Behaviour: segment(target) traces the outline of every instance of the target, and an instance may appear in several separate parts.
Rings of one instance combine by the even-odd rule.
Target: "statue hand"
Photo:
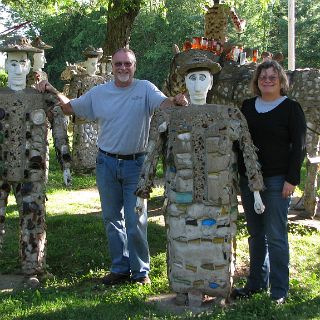
[[[138,197],[137,198],[135,209],[135,211],[139,216],[143,214],[146,210],[147,204],[147,199],[142,198]]]
[[[259,191],[254,191],[254,209],[257,214],[262,214],[264,212],[265,208],[265,207],[262,201]]]
[[[67,168],[63,170],[63,178],[65,186],[70,187],[72,184],[72,177],[70,171],[70,170],[71,169]]]

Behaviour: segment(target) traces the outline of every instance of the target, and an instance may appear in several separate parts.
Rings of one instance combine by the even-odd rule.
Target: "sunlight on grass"
[[[53,274],[53,278],[46,281],[39,289],[33,290],[24,288],[11,292],[0,292],[0,320],[24,319],[29,320],[120,320],[124,319],[137,320],[176,320],[180,319],[227,320],[295,320],[320,319],[319,313],[320,297],[320,233],[299,225],[290,226],[289,240],[291,249],[290,292],[288,303],[283,306],[274,306],[266,293],[256,295],[251,299],[228,305],[224,308],[212,307],[197,315],[189,311],[182,315],[176,315],[166,310],[161,310],[145,301],[152,296],[171,293],[167,277],[166,252],[166,231],[161,210],[164,199],[163,181],[159,177],[148,204],[151,212],[148,227],[148,239],[151,256],[151,269],[150,276],[153,284],[149,287],[143,287],[133,284],[110,287],[105,287],[100,280],[110,269],[110,259],[104,226],[102,222],[99,196],[96,189],[94,175],[74,176],[74,185],[68,189],[62,185],[61,171],[53,156],[50,162],[51,171],[49,179],[46,207],[47,211],[47,262],[49,272]],[[9,199],[4,250],[0,255],[0,271],[14,275],[19,266],[18,249],[19,243],[18,239],[19,219],[14,197],[10,195]],[[238,216],[237,248],[236,267],[247,271],[249,261],[246,225],[243,215]],[[244,285],[246,274],[242,273],[240,278],[235,278],[235,285]],[[296,196],[300,195],[301,190],[296,190]]]

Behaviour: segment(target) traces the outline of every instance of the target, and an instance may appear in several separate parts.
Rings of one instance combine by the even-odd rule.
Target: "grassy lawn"
[[[288,319],[293,320],[320,319],[320,233],[305,228],[301,226],[290,227],[291,263],[290,297],[287,303],[281,306],[273,305],[266,294],[259,294],[246,301],[241,301],[228,305],[224,308],[216,307],[196,315],[189,312],[179,316],[159,309],[146,301],[153,296],[170,292],[166,275],[166,242],[165,227],[155,220],[150,221],[148,232],[152,267],[151,272],[152,286],[142,287],[135,284],[130,284],[108,288],[100,284],[100,278],[109,270],[110,260],[106,248],[106,237],[100,214],[99,200],[95,187],[95,179],[93,175],[73,176],[73,186],[69,191],[62,186],[62,175],[51,153],[47,209],[47,237],[48,241],[47,260],[49,271],[55,276],[38,289],[24,289],[0,293],[0,320],[23,319],[59,319],[63,320],[102,319],[226,319],[234,320],[246,319]],[[0,273],[13,273],[19,268],[18,249],[18,230],[19,220],[14,198],[11,196],[7,212],[5,244],[0,259]],[[243,218],[240,215],[238,225],[237,248],[237,265],[245,269],[248,263],[247,235]],[[151,210],[162,206],[161,189],[158,188],[149,203]],[[244,284],[244,273],[236,279],[236,286]]]

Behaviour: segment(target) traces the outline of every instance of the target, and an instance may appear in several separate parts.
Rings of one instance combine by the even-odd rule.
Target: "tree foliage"
[[[169,65],[173,55],[172,50],[173,44],[177,44],[181,48],[185,38],[203,34],[203,1],[191,0],[168,0],[154,10],[147,8],[141,11],[136,20],[131,38],[131,48],[136,52],[138,63],[137,77],[146,78],[153,82],[160,87],[169,69]]]
[[[107,20],[106,35],[103,48],[104,55],[111,55],[117,49],[121,47],[125,47],[129,46],[130,37],[132,32],[133,23],[140,10],[141,4],[144,2],[141,0],[133,0],[129,1],[123,0],[110,0],[108,6]]]
[[[0,69],[0,87],[5,87],[7,85],[7,81],[8,77],[6,72],[4,70]]]
[[[46,67],[50,80],[61,89],[62,85],[59,79],[61,73],[65,66],[66,61],[73,63],[84,59],[81,53],[89,44],[98,47],[103,47],[106,55],[113,53],[115,49],[129,44],[136,53],[138,61],[137,77],[151,80],[160,88],[169,69],[169,65],[172,57],[172,47],[175,43],[181,48],[186,37],[201,36],[204,32],[204,21],[205,5],[212,5],[213,1],[197,0],[135,0],[131,1],[117,0],[3,0],[2,4],[9,5],[14,14],[13,23],[31,20],[32,24],[28,33],[31,37],[39,33],[46,42],[54,47],[46,52],[48,63]],[[287,56],[288,35],[287,28],[287,0],[225,0],[229,5],[234,7],[239,17],[246,19],[247,25],[244,33],[238,35],[230,20],[228,32],[229,41],[235,44],[242,43],[245,47],[258,48],[260,52],[266,50],[273,52],[282,51]],[[296,2],[296,66],[301,68],[310,67],[320,67],[320,47],[318,25],[320,18],[320,5],[318,1],[302,0]]]

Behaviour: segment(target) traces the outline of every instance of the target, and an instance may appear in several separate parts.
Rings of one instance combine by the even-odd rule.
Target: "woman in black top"
[[[296,185],[300,183],[300,170],[305,154],[305,147],[306,125],[304,114],[299,103],[290,99],[286,95],[288,88],[288,81],[285,73],[281,66],[275,61],[271,60],[262,63],[258,66],[252,81],[253,91],[257,97],[244,101],[241,110],[246,118],[254,144],[258,149],[257,154],[261,165],[266,189],[261,194],[262,200],[266,208],[263,214],[258,214],[252,209],[253,195],[248,186],[242,154],[239,154],[239,167],[241,196],[246,218],[249,235],[250,273],[244,288],[236,288],[232,293],[232,297],[247,297],[257,292],[270,288],[271,298],[279,304],[283,303],[288,295],[289,283],[289,249],[287,227],[287,217],[290,201]]]

